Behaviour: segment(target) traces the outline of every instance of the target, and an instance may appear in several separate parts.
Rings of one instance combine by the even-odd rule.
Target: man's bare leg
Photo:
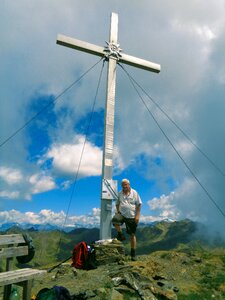
[[[126,239],[122,232],[121,226],[117,224],[113,224],[117,232],[118,233],[117,238],[119,241],[122,241]]]
[[[131,260],[135,261],[136,259],[136,236],[135,234],[131,234],[130,238],[131,252]]]

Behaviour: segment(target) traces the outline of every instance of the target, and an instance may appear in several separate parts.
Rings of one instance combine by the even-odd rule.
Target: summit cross
[[[160,65],[155,63],[122,53],[122,49],[118,43],[118,15],[115,13],[111,13],[111,23],[109,41],[105,47],[99,46],[66,36],[62,35],[57,35],[57,44],[98,56],[103,57],[108,61],[107,81],[106,96],[105,111],[104,134],[103,159],[102,164],[102,180],[101,203],[100,232],[100,239],[111,239],[111,234],[112,204],[112,200],[116,198],[117,188],[116,182],[112,180],[113,166],[113,151],[114,129],[115,94],[116,80],[116,67],[118,62],[122,63],[153,72],[158,73],[160,72]]]

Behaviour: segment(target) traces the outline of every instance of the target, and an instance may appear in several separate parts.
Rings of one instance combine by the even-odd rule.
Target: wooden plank
[[[14,244],[23,243],[25,242],[23,236],[20,234],[12,234],[8,235],[0,235],[0,248],[3,245],[10,245]]]
[[[18,244],[26,243],[25,242],[23,235],[19,234],[12,234],[10,235],[0,235],[0,258],[5,257],[7,264],[7,270],[11,270],[4,272],[0,273],[0,286],[5,286],[4,291],[4,300],[8,300],[11,289],[11,284],[18,284],[23,286],[23,300],[27,300],[31,299],[31,289],[32,281],[35,277],[40,276],[46,273],[46,270],[41,270],[33,269],[29,268],[23,269],[12,270],[12,265],[13,257],[28,255],[28,246],[24,245],[23,247]]]
[[[46,273],[47,272],[46,270],[42,270],[27,268],[23,269],[20,269],[6,272],[0,273],[0,286],[8,285],[14,283],[16,283],[29,280],[35,278],[36,276],[40,276]]]
[[[26,246],[20,246],[16,247],[4,248],[0,249],[0,258],[5,257],[5,258],[21,256],[29,254],[28,253],[28,247]]]

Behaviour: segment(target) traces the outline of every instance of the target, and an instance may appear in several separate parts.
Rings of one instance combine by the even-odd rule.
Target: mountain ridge
[[[169,250],[177,248],[181,244],[187,244],[209,246],[220,246],[225,247],[225,241],[218,236],[213,239],[205,234],[206,231],[203,225],[188,219],[178,221],[170,222],[164,220],[153,224],[138,226],[136,236],[137,234],[137,252],[139,255],[148,254],[160,250]],[[0,234],[21,233],[28,233],[32,238],[38,253],[39,253],[41,249],[42,254],[46,252],[46,260],[44,255],[40,255],[40,261],[36,262],[39,266],[48,263],[48,258],[50,263],[56,262],[64,259],[70,255],[75,245],[81,241],[85,241],[89,244],[99,240],[99,227],[88,228],[84,227],[74,228],[67,232],[58,227],[50,226],[40,227],[36,228],[32,226],[27,229],[22,228],[16,224],[12,223],[10,228],[0,232]],[[127,238],[127,240],[123,243],[128,253],[130,245],[129,237],[125,232],[125,228],[122,228]],[[112,237],[116,237],[116,232],[114,228],[112,228]]]
[[[61,226],[49,223],[41,224],[23,222],[19,223],[20,222],[6,222],[2,224],[0,224],[0,232],[4,232],[11,229],[13,227],[17,227],[21,229],[31,231],[31,230],[36,231],[34,230],[43,231],[49,231],[58,230],[68,232],[72,231],[77,228],[100,228],[100,225],[95,223],[93,224],[89,224],[77,223],[73,225],[75,226]],[[153,226],[158,223],[165,222],[171,223],[176,221],[167,218],[160,221],[148,222],[140,222],[138,227]]]
[[[122,262],[116,262],[99,265],[97,269],[88,271],[72,269],[70,261],[64,264],[60,263],[71,258],[73,248],[78,242],[83,241],[90,243],[99,239],[99,228],[75,228],[68,233],[57,229],[48,231],[26,230],[13,226],[0,234],[27,233],[32,237],[36,251],[34,259],[22,267],[31,267],[49,269],[55,266],[60,265],[51,273],[47,273],[44,279],[36,280],[33,289],[34,295],[42,288],[58,285],[64,286],[70,290],[71,294],[76,295],[78,299],[110,299],[111,295],[116,294],[117,299],[139,299],[142,292],[147,296],[151,293],[151,299],[186,300],[219,299],[225,299],[225,277],[224,273],[225,255],[225,242],[217,237],[213,241],[208,239],[207,235],[203,235],[204,227],[193,221],[186,219],[181,221],[169,222],[163,221],[148,225],[138,227],[137,234],[137,262],[131,262],[128,255],[121,257]],[[124,243],[125,253],[129,255],[130,245],[129,238],[126,234],[127,239]],[[112,228],[112,236],[116,237],[116,232]],[[140,286],[140,290],[136,290],[136,286]],[[122,280],[118,286],[118,279]],[[122,283],[126,282],[126,288]]]

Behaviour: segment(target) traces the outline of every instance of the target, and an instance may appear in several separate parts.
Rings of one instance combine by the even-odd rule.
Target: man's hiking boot
[[[137,261],[137,260],[136,256],[131,256],[131,261]]]
[[[122,232],[118,232],[117,235],[117,240],[122,241],[126,240],[126,237],[124,236]]]

